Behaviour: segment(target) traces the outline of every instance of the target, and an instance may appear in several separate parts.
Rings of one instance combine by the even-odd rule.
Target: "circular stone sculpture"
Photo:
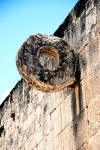
[[[63,89],[64,87],[72,85],[75,81],[75,75],[77,66],[76,63],[76,55],[74,51],[69,44],[62,39],[54,36],[51,36],[43,34],[37,34],[29,37],[22,45],[19,50],[17,54],[16,61],[17,67],[19,72],[22,77],[27,83],[28,85],[44,92],[56,92]]]

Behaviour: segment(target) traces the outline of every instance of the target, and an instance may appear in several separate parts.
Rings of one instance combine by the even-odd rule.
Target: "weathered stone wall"
[[[0,150],[63,150],[100,150],[100,4],[99,0],[80,0],[76,5],[68,16],[58,29],[54,34],[59,37],[63,38],[69,42],[78,53],[79,57],[79,62],[80,76],[79,81],[74,87],[66,88],[62,91],[50,94],[38,91],[29,87],[23,80],[19,81],[15,87],[10,94],[1,105],[0,108]]]

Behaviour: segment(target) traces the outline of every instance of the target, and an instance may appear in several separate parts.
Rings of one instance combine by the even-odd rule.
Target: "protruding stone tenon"
[[[33,35],[28,38],[23,44],[19,50],[17,54],[16,61],[17,67],[21,76],[28,84],[30,86],[42,91],[47,92],[55,92],[61,90],[66,87],[69,86],[71,86],[76,80],[77,60],[77,56],[74,51],[69,44],[62,39],[51,35],[39,34],[35,35]]]

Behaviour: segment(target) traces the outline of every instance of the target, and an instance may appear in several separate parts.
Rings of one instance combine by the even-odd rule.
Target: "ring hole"
[[[39,58],[38,56],[39,60],[39,63],[44,67],[47,69],[51,70],[55,70],[59,65],[59,56],[58,52],[55,48],[51,47],[43,46],[45,47],[40,48],[39,51]]]

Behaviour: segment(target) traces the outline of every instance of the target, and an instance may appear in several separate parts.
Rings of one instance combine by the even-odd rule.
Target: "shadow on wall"
[[[72,126],[73,134],[74,144],[77,150],[78,150],[79,147],[81,147],[81,145],[85,142],[86,138],[85,140],[87,133],[87,129],[88,123],[86,119],[86,111],[84,107],[83,94],[82,88],[82,84],[80,83],[79,83],[73,88],[72,99],[72,118],[73,116]]]

